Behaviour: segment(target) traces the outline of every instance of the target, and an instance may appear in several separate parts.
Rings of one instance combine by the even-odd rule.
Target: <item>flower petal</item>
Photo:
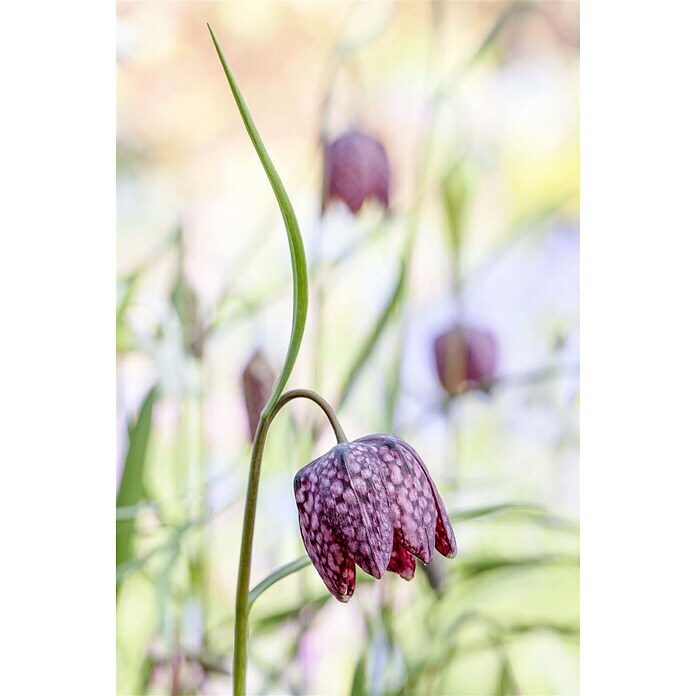
[[[418,462],[407,449],[401,448],[399,439],[386,435],[366,437],[364,441],[370,441],[378,450],[385,478],[387,493],[391,501],[392,521],[395,539],[410,552],[427,564],[432,560],[435,544],[437,513],[431,489],[426,476]]]
[[[333,527],[323,514],[324,507],[320,493],[320,474],[324,469],[322,457],[300,470],[295,477],[294,486],[299,516],[300,531],[308,554],[317,571],[331,593],[341,602],[347,602],[353,594],[355,583],[355,565],[335,533]]]
[[[331,485],[331,497],[334,501],[338,536],[342,538],[350,556],[365,572],[377,578],[382,577],[390,560],[393,543],[393,531],[390,508],[379,461],[374,449],[362,444],[352,443],[335,447],[342,465],[337,467],[336,475]]]
[[[387,570],[397,573],[405,580],[411,580],[415,572],[415,558],[413,554],[408,551],[405,547],[395,540],[390,561]]]
[[[457,551],[457,544],[453,529],[448,516],[443,502],[422,459],[410,445],[404,441],[399,439],[399,444],[402,450],[409,452],[416,461],[418,462],[430,485],[437,509],[437,520],[435,536],[435,548],[443,555],[450,558],[456,557]]]

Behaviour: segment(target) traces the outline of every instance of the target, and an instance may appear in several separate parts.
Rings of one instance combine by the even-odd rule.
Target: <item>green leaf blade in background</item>
[[[351,686],[350,696],[367,696],[368,692],[367,679],[367,656],[364,652],[360,657],[356,665]]]
[[[137,419],[129,429],[129,444],[117,497],[117,509],[136,505],[146,498],[144,479],[147,450],[150,439],[153,407],[158,396],[157,384],[147,394],[140,409]],[[135,517],[116,521],[116,560],[117,568],[129,562],[133,556],[133,540],[135,529]]]
[[[373,327],[355,358],[342,387],[335,407],[338,411],[345,403],[359,375],[371,357],[388,323],[394,314],[403,296],[405,288],[407,265],[403,261],[400,266],[399,273],[393,290],[383,309],[378,316]]]
[[[517,696],[520,692],[517,682],[515,678],[509,658],[503,653],[501,656],[501,664],[496,691],[496,696]]]
[[[136,282],[138,278],[138,274],[132,274],[119,282],[117,289],[116,324],[116,350],[117,354],[124,354],[133,348],[135,341],[133,333],[126,320],[126,313],[132,302],[136,286]]]
[[[464,242],[465,227],[471,196],[470,177],[466,161],[460,161],[450,168],[442,179],[440,189],[446,220],[447,241],[453,254],[459,254]]]

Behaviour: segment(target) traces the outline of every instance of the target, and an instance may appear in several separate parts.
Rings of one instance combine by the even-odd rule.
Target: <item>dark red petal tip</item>
[[[415,558],[413,554],[408,551],[405,547],[395,542],[390,561],[387,570],[397,573],[404,579],[408,581],[413,578],[415,571]]]
[[[400,441],[403,448],[410,452],[418,462],[429,481],[437,509],[437,521],[435,533],[435,547],[439,553],[449,558],[455,557],[457,553],[457,544],[453,529],[445,508],[444,504],[434,483],[423,461],[413,448],[406,442]]]

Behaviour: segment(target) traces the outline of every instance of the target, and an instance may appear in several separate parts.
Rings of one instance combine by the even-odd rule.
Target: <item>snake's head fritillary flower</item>
[[[265,354],[261,350],[256,350],[244,369],[242,375],[242,383],[247,415],[250,441],[254,438],[262,410],[272,393],[275,384],[276,376]]]
[[[434,342],[434,350],[437,373],[441,385],[451,395],[455,395],[468,387],[485,387],[486,383],[495,378],[498,361],[498,343],[494,334],[486,330],[458,324],[436,338]]]
[[[421,458],[410,445],[394,435],[378,434],[339,444],[300,470],[295,477],[294,488],[302,537],[309,556],[328,589],[339,601],[347,602],[355,589],[355,564],[373,577],[381,578],[388,569],[409,581],[415,573],[415,556],[426,564],[431,562],[435,550],[447,557],[454,557],[457,552],[455,536],[441,498]]]
[[[373,138],[356,130],[346,133],[325,146],[324,179],[324,187],[322,201],[322,212],[331,200],[336,199],[343,201],[354,215],[358,212],[366,200],[371,198],[379,202],[386,209],[389,205],[390,170],[386,152],[382,144]]]

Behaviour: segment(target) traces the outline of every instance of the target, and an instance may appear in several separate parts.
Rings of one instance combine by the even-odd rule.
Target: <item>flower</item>
[[[377,434],[338,444],[328,452],[301,469],[295,476],[294,485],[301,534],[309,556],[328,589],[339,601],[347,602],[353,594],[355,583],[355,563],[374,578],[381,578],[387,569],[409,581],[414,575],[416,556],[426,564],[431,562],[435,549],[445,556],[454,557],[457,552],[456,540],[442,500],[421,458],[411,446],[394,435]]]
[[[434,354],[439,381],[445,390],[453,397],[465,388],[470,386],[482,388],[486,386],[485,382],[492,380],[496,374],[498,359],[498,344],[495,335],[490,331],[458,324],[436,338],[434,342]]]
[[[250,440],[254,439],[261,413],[271,394],[276,380],[276,376],[265,354],[257,349],[242,372],[242,383],[248,422]]]
[[[354,130],[344,134],[325,147],[324,186],[322,201],[322,213],[332,199],[342,200],[354,215],[358,212],[367,198],[377,199],[386,209],[389,203],[390,169],[385,149],[381,143],[364,133]]]

